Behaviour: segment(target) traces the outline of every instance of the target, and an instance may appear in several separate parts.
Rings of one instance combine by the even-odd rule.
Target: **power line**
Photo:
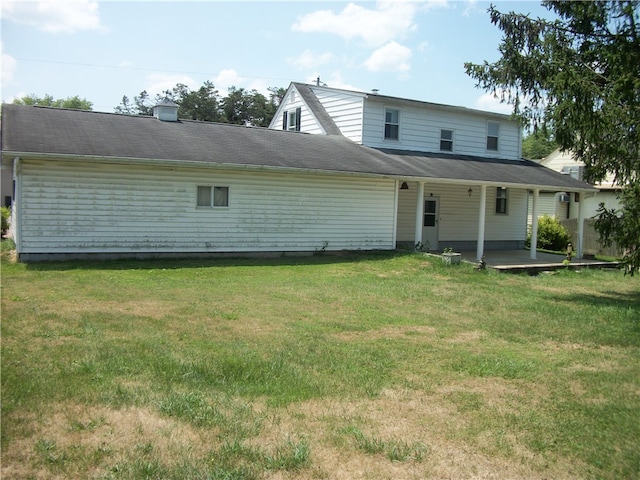
[[[72,62],[51,60],[35,59],[19,57],[14,57],[17,61],[50,64],[52,64],[98,68],[120,69],[129,70],[145,71],[147,72],[158,71],[170,73],[188,74],[195,75],[213,76],[212,72],[205,72],[178,70],[172,70],[164,68],[146,67],[138,67],[126,65],[119,65],[97,64],[77,62]],[[290,82],[290,78],[280,77],[274,77],[255,75],[247,75],[239,73],[238,74],[241,78],[275,80],[284,80]]]

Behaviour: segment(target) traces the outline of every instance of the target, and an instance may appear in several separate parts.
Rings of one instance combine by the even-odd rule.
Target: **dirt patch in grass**
[[[86,478],[99,470],[106,471],[122,462],[130,461],[132,457],[150,457],[159,458],[168,465],[176,464],[187,456],[204,457],[209,449],[215,432],[195,429],[182,422],[163,417],[148,409],[130,408],[119,410],[81,405],[58,405],[39,418],[25,417],[14,420],[29,425],[30,433],[29,437],[13,439],[2,453],[2,479],[43,478]]]
[[[341,340],[345,341],[389,339],[398,339],[396,338],[408,339],[415,337],[417,341],[423,342],[425,336],[434,336],[437,331],[436,328],[429,326],[388,326],[380,329],[361,331],[346,331],[333,334],[332,337]]]
[[[466,432],[470,420],[465,415],[465,402],[472,402],[471,408],[484,408],[488,405],[506,410],[513,400],[524,394],[519,387],[501,379],[472,379],[428,393],[407,389],[387,389],[376,398],[352,401],[329,399],[304,402],[281,408],[270,408],[258,401],[252,404],[252,410],[266,420],[259,433],[246,439],[246,444],[266,452],[275,450],[285,442],[304,440],[310,447],[310,462],[303,469],[264,471],[263,478],[308,480],[322,478],[338,480],[392,478],[415,479],[469,478],[495,479],[514,478],[580,478],[584,465],[551,460],[527,449],[513,433],[499,440],[508,444],[507,455],[497,451],[495,433],[488,429],[470,438]],[[32,429],[26,437],[12,439],[2,456],[2,479],[43,478],[85,478],[110,472],[120,464],[134,461],[159,460],[164,466],[172,467],[189,458],[193,464],[204,463],[223,442],[218,429],[196,427],[145,408],[127,408],[120,410],[80,405],[58,405],[41,418],[19,418]],[[362,449],[354,432],[360,432],[366,439],[386,445],[383,451],[371,453]],[[410,455],[398,461],[390,459],[390,449],[396,446],[421,453],[419,457]]]
[[[266,434],[254,440],[269,444],[289,435],[309,437],[312,454],[312,466],[308,471],[296,473],[295,479],[320,478],[342,479],[365,478],[400,478],[407,479],[474,478],[493,479],[516,478],[580,478],[583,465],[555,463],[528,449],[513,434],[499,440],[509,444],[508,455],[496,454],[493,444],[497,441],[491,431],[481,432],[472,442],[459,432],[466,427],[466,419],[455,403],[447,400],[451,393],[479,394],[485,404],[492,404],[499,400],[507,409],[511,398],[521,394],[517,388],[499,380],[473,380],[471,384],[462,384],[443,388],[435,394],[422,393],[411,390],[385,390],[377,399],[355,402],[327,401],[313,401],[289,407],[285,413],[279,414],[280,421],[266,430]],[[392,462],[384,452],[372,454],[359,450],[353,432],[355,428],[368,438],[386,443],[411,446],[420,445],[424,447],[423,458]],[[478,449],[478,443],[487,444]]]

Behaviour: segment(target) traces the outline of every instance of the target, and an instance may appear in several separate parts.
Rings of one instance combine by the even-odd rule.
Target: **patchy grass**
[[[23,265],[12,263],[9,248],[2,251],[2,478],[91,478],[100,479],[177,478],[248,479],[279,478],[634,478],[640,476],[640,280],[610,271],[565,271],[534,277],[475,271],[470,265],[451,269],[423,255],[394,253],[274,259],[86,262]]]

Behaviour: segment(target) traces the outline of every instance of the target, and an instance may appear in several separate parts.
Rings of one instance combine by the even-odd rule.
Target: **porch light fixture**
[[[468,194],[469,198],[471,196],[473,192],[472,188],[469,188],[468,190]]]
[[[407,190],[409,189],[408,184],[406,181],[402,183],[400,189],[403,190]]]

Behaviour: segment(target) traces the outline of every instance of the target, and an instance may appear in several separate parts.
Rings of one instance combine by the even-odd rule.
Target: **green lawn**
[[[417,254],[391,253],[270,259],[141,261],[89,263],[14,264],[4,251],[2,265],[2,478],[182,479],[527,478],[638,478],[640,474],[640,277],[626,277],[619,271],[565,271],[533,277],[474,270],[470,265],[442,266],[437,259]]]

